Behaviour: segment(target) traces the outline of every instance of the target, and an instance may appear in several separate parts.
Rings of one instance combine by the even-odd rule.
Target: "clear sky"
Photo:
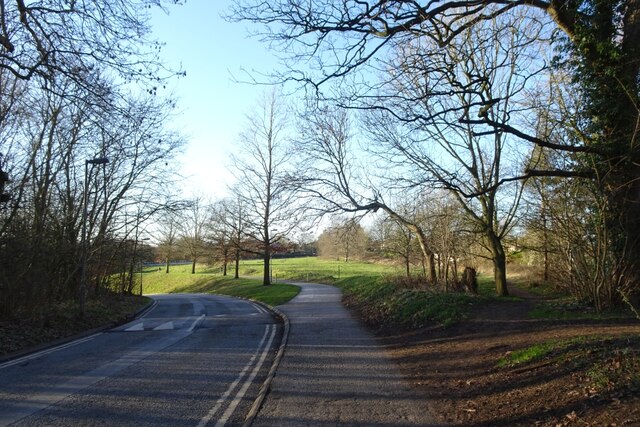
[[[238,136],[245,121],[245,116],[253,107],[262,88],[233,81],[246,79],[242,69],[268,73],[277,66],[277,59],[258,39],[249,37],[246,25],[242,23],[227,23],[220,15],[228,9],[233,0],[188,0],[184,5],[170,7],[168,16],[159,10],[154,12],[151,23],[155,38],[167,44],[161,54],[168,65],[175,68],[181,65],[187,75],[175,81],[168,88],[179,98],[179,107],[182,112],[174,125],[190,139],[185,154],[181,157],[182,171],[187,178],[184,185],[186,194],[220,197],[225,194],[226,184],[232,181],[228,174],[229,155],[238,143]]]

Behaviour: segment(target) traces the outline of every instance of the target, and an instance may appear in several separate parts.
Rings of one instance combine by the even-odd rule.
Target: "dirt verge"
[[[525,295],[522,301],[496,301],[474,311],[468,320],[448,328],[433,326],[410,332],[395,333],[379,328],[377,334],[414,388],[423,395],[430,410],[443,424],[473,426],[640,426],[640,323],[636,320],[596,321],[550,321],[529,319],[528,313],[537,301],[533,296]],[[517,351],[548,342],[560,342],[569,344],[525,363],[514,363],[499,367],[498,362]]]

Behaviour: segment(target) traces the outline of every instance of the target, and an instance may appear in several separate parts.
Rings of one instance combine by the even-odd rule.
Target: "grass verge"
[[[633,317],[633,313],[625,307],[619,308],[621,309],[598,312],[591,306],[586,304],[581,304],[574,299],[565,297],[560,299],[539,303],[529,312],[529,316],[535,319],[560,320],[608,320],[629,318]]]
[[[409,329],[418,328],[430,323],[436,322],[445,326],[449,326],[465,319],[473,306],[487,301],[487,297],[456,293],[444,293],[421,289],[408,289],[397,286],[388,278],[365,277],[361,276],[342,279],[336,282],[336,286],[340,287],[344,293],[344,300],[347,305],[359,311],[366,322],[376,327]]]
[[[243,278],[237,279],[212,273],[208,270],[200,269],[201,273],[191,274],[189,269],[183,268],[175,268],[169,274],[156,270],[145,272],[143,281],[145,294],[166,293],[209,293],[240,297],[257,300],[273,306],[284,304],[299,293],[299,287],[287,284],[275,283],[270,286],[263,286],[260,280]]]
[[[273,278],[279,280],[296,280],[336,285],[343,290],[345,304],[358,311],[366,322],[377,328],[383,327],[409,329],[435,322],[448,326],[454,324],[467,317],[471,308],[488,300],[490,295],[495,293],[493,281],[483,276],[479,276],[479,288],[480,296],[456,293],[444,293],[424,289],[423,285],[403,278],[403,269],[390,264],[372,262],[331,260],[314,257],[306,258],[278,259],[272,260]],[[241,274],[245,275],[260,274],[261,261],[246,261],[241,264]]]

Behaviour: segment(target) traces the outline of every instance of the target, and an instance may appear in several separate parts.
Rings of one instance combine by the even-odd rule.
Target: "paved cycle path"
[[[316,284],[294,283],[302,288],[300,294],[288,303],[277,307],[288,316],[291,324],[289,340],[285,353],[264,403],[253,425],[258,426],[334,426],[338,425],[371,426],[430,426],[435,425],[427,410],[424,400],[419,398],[410,388],[396,367],[370,332],[344,308],[341,302],[341,290],[331,286]]]

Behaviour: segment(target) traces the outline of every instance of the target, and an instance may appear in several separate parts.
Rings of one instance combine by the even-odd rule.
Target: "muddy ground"
[[[555,321],[530,319],[528,313],[540,300],[520,290],[521,301],[496,301],[473,311],[469,319],[449,328],[433,326],[410,332],[395,333],[379,328],[377,333],[412,384],[424,396],[426,405],[442,424],[475,426],[640,426],[640,322],[635,319],[599,321]],[[565,348],[550,352],[544,357],[524,363],[513,363],[498,367],[500,360],[519,350],[550,341],[567,342],[580,336]]]

